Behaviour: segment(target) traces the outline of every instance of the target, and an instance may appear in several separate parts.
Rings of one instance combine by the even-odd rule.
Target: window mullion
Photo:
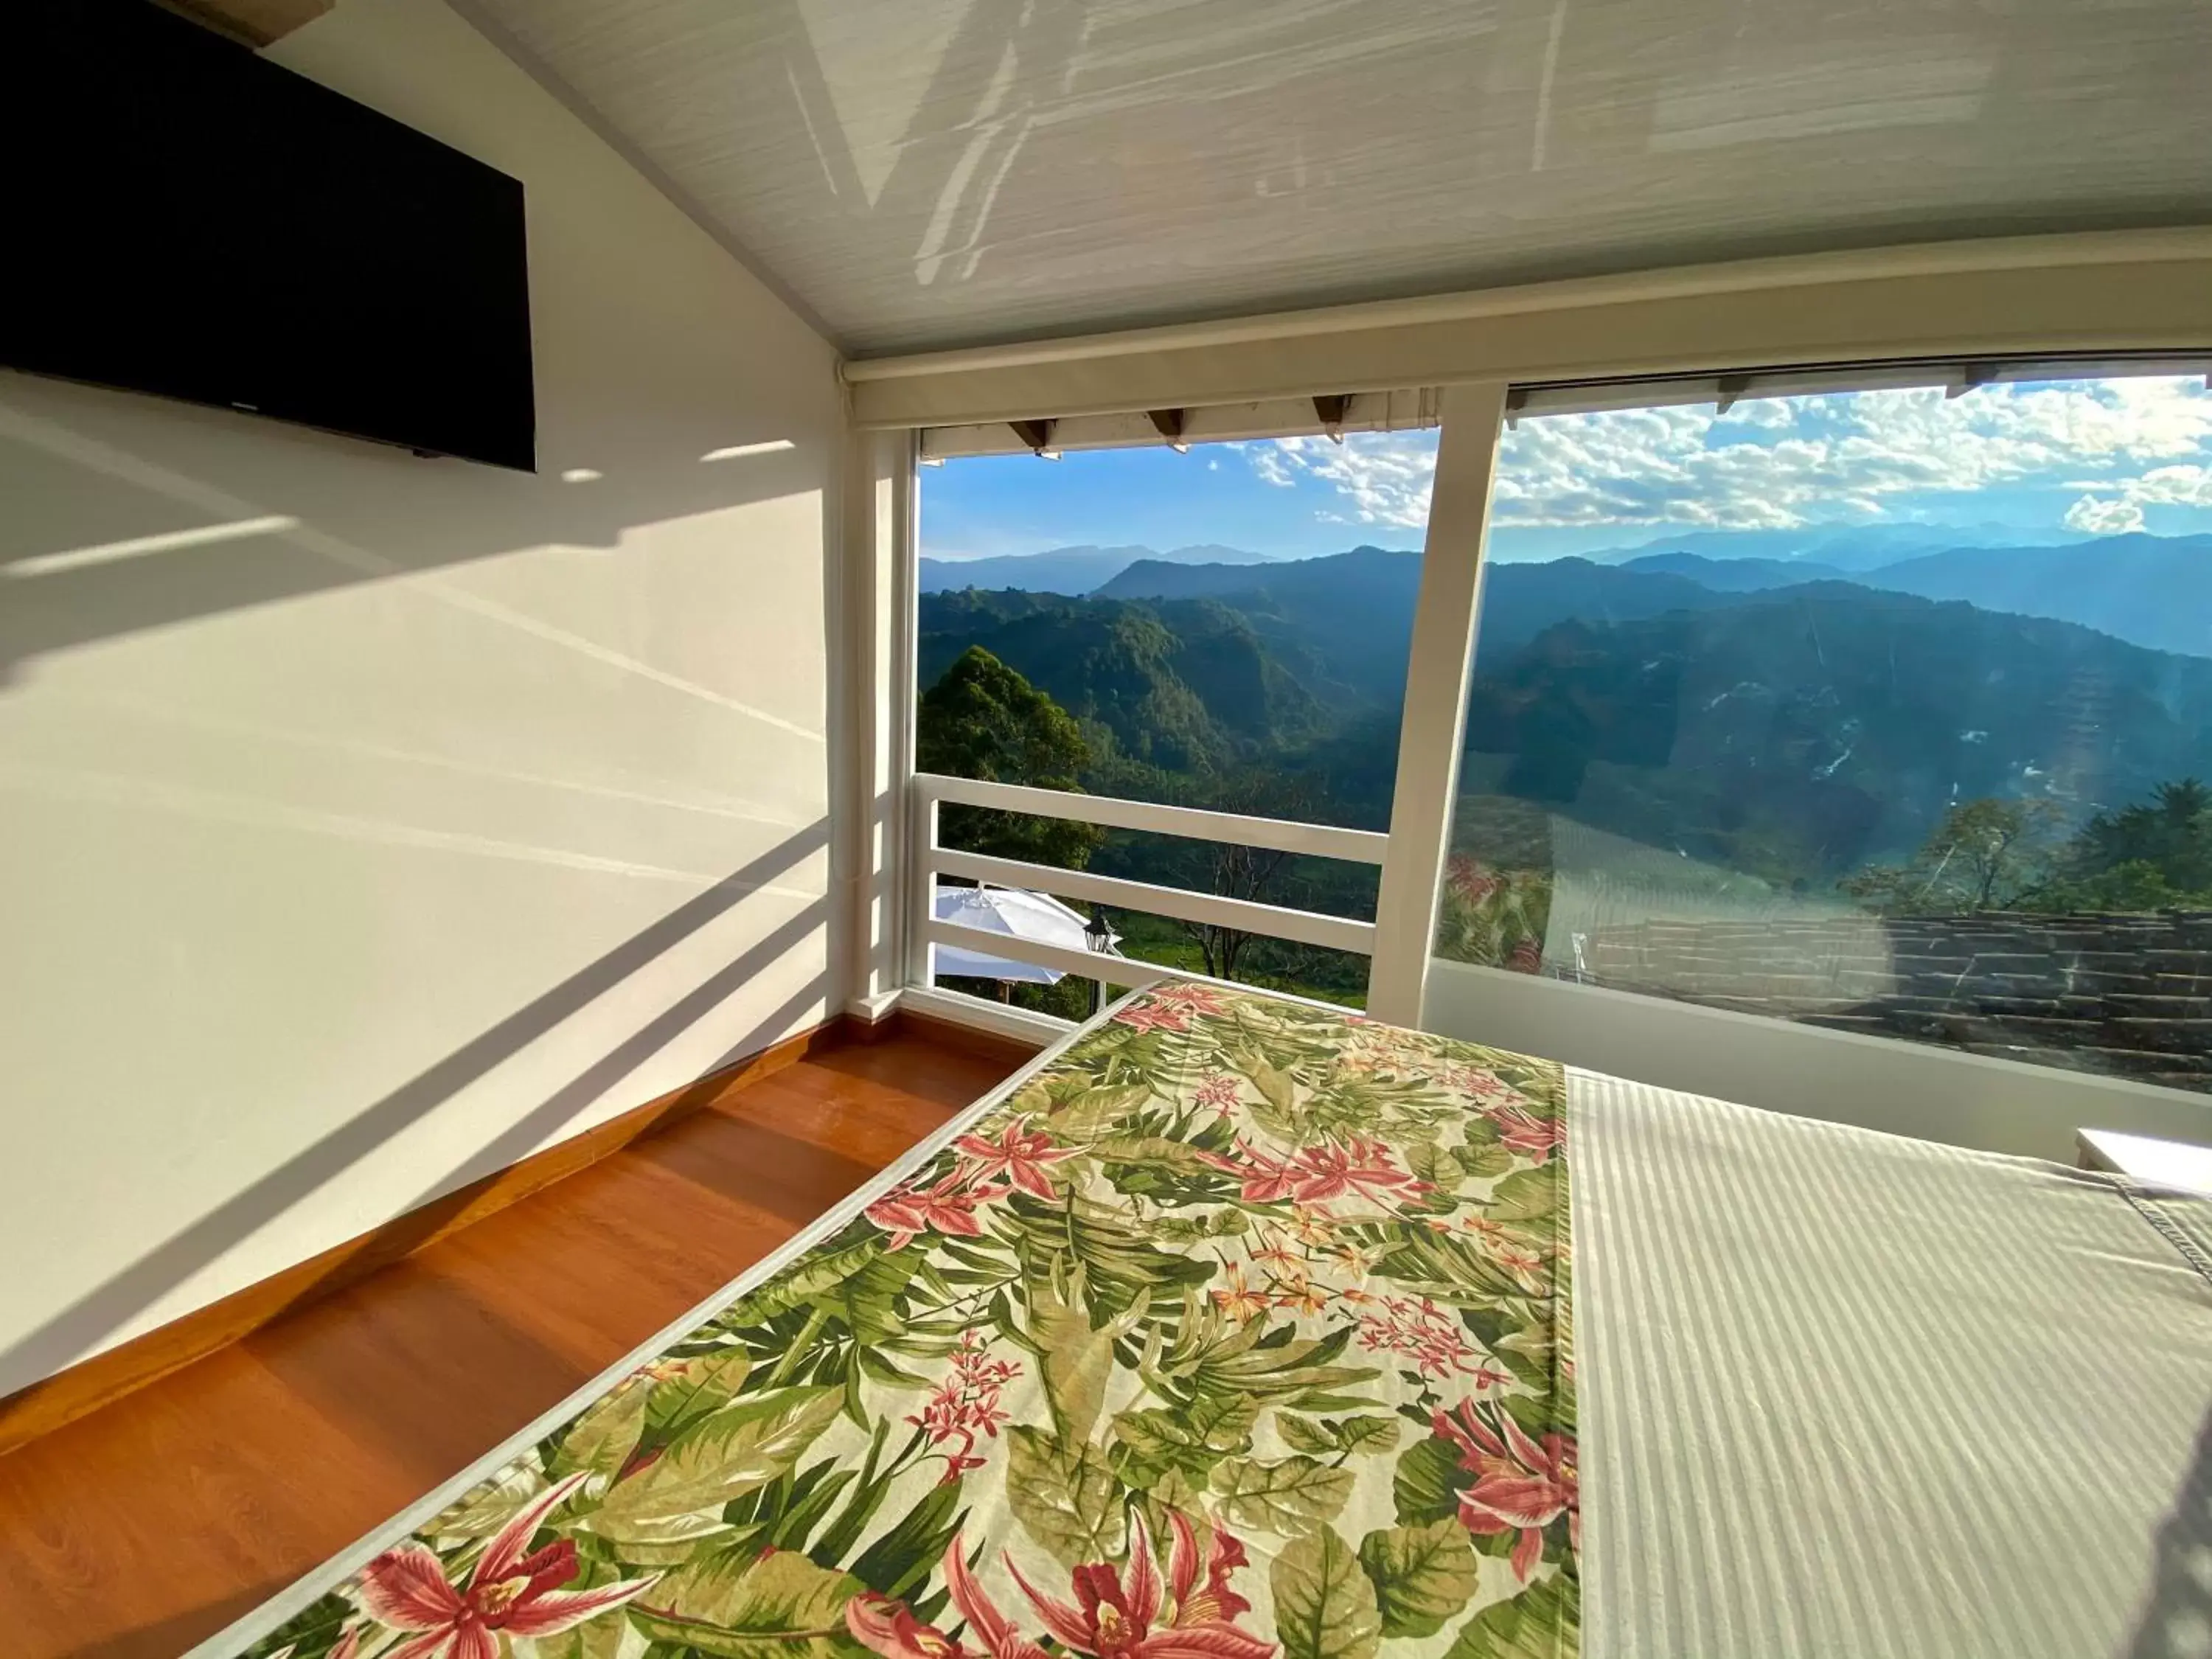
[[[935,840],[935,805],[920,800],[914,785],[919,636],[919,433],[898,433],[892,465],[897,485],[884,502],[886,527],[896,548],[890,599],[889,683],[893,690],[888,730],[893,810],[887,823],[884,845],[889,868],[884,883],[886,951],[904,986],[928,984],[929,947],[921,933],[932,912],[933,876],[922,850]]]
[[[1451,387],[1444,392],[1441,432],[1409,656],[1389,834],[1379,892],[1368,1008],[1377,1018],[1413,1026],[1420,1023],[1442,872],[1449,845],[1477,617],[1481,566],[1493,471],[1507,387],[1492,381]]]

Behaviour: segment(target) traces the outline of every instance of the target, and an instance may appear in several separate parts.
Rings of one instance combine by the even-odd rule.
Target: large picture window
[[[1379,831],[1387,829],[1436,438],[1432,428],[1138,447],[956,458],[921,470],[915,756],[919,771],[1267,818]],[[1363,920],[1373,917],[1378,872],[1367,864],[961,806],[945,806],[939,829],[944,846],[1270,905]],[[1361,1006],[1368,961],[1355,954],[1110,906],[1106,921],[1125,956]],[[954,975],[957,988],[1064,1014],[1088,1012],[1089,985],[1024,986]]]
[[[2212,1089],[2212,402],[2202,379],[2165,376],[1899,389],[1522,417],[1500,446],[1460,781],[1435,946],[1438,957],[1895,1038],[2197,1090]]]

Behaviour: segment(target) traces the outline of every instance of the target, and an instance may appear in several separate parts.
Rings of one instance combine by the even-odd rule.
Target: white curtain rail
[[[1013,811],[1026,815],[1381,866],[1390,839],[1387,834],[1002,783],[978,781],[932,774],[916,774],[912,781],[916,800]]]
[[[1017,343],[854,359],[842,364],[842,378],[854,385],[1137,356],[1165,349],[1273,343],[1290,339],[1561,310],[1648,304],[1683,297],[1773,291],[1845,283],[2187,262],[2212,258],[2212,225],[1990,238],[1753,258],[1468,290],[1425,297],[1352,303],[1202,323],[1175,324]]]
[[[1593,380],[1516,386],[1508,396],[1507,423],[1528,416],[1709,404],[1725,410],[1739,401],[1888,389],[1939,388],[1955,398],[1987,385],[2164,374],[2204,375],[2212,370],[2212,354],[2160,352],[2002,358],[1948,358],[1797,367],[1683,376]],[[1199,408],[1070,416],[1049,422],[1052,455],[1096,450],[1262,441],[1281,437],[1431,429],[1441,424],[1442,390],[1429,387],[1351,395],[1340,422],[1324,422],[1310,397]],[[1002,422],[925,428],[919,435],[920,457],[926,465],[967,457],[1024,454],[1036,448],[1011,423]]]
[[[1036,890],[1201,925],[1215,927],[1358,954],[1371,955],[1375,933],[1374,923],[1217,895],[939,848],[933,855],[937,872],[1000,885]]]
[[[1764,398],[1896,389],[1942,389],[1954,398],[1988,385],[2156,375],[2204,375],[2212,367],[2212,355],[2159,352],[2121,355],[2017,356],[2001,358],[1937,358],[1902,362],[1807,366],[1715,374],[1585,380],[1516,386],[1508,396],[1508,422],[1525,416],[1714,404],[1724,410],[1735,403]]]
[[[1056,453],[1107,448],[1178,447],[1293,436],[1415,430],[1434,428],[1440,419],[1440,393],[1433,388],[1359,392],[1347,397],[1339,419],[1326,422],[1312,397],[1201,407],[1070,416],[1050,422],[1049,449]],[[927,428],[920,436],[920,458],[925,465],[966,457],[1028,453],[1038,447],[1009,422]]]
[[[923,428],[1231,404],[1393,387],[1499,382],[1528,387],[1625,377],[1650,379],[1820,364],[1982,360],[2056,354],[2081,358],[2212,353],[2212,227],[1964,241],[1785,258],[1526,285],[1459,295],[844,364],[854,422],[864,428]]]

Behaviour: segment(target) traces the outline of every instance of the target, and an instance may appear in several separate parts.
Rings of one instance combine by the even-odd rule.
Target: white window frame
[[[1040,1034],[1067,1022],[988,1004],[934,987],[934,947],[958,946],[1112,985],[1142,986],[1178,974],[1129,958],[1077,952],[939,921],[933,912],[939,873],[1102,903],[1375,957],[1382,923],[1227,898],[1221,896],[948,849],[939,843],[939,806],[952,804],[1383,866],[1383,886],[1392,887],[1391,836],[1380,832],[929,775],[916,767],[913,710],[918,695],[920,477],[916,477],[900,521],[905,540],[896,562],[902,579],[890,696],[903,700],[897,774],[902,854],[891,875],[907,1006],[1000,1030]],[[1452,398],[1471,407],[1470,393],[1417,388],[1348,396],[1330,404],[1324,422],[1321,400],[1304,398],[1176,412],[1178,438],[1191,443],[1288,435],[1437,428]],[[1003,423],[908,434],[915,468],[951,458],[1023,453],[1044,434],[1051,453],[1170,441],[1147,413],[1050,423],[1048,434],[1018,434]],[[1410,965],[1416,927],[1398,926],[1398,955]],[[1418,1012],[1418,971],[1401,1000],[1408,1024]],[[1395,888],[1412,894],[1418,885],[1401,867]],[[1504,388],[1491,395],[1493,428]],[[1486,462],[1476,499],[1486,492]]]
[[[1990,1056],[1437,958],[1430,952],[1449,837],[1480,607],[1479,570],[1452,574],[1445,548],[1478,544],[1486,522],[1498,422],[1534,415],[1904,386],[1941,386],[1957,396],[1988,383],[2151,373],[2203,373],[2203,356],[2146,353],[1876,364],[1525,388],[1466,387],[1448,391],[1427,567],[1416,619],[1396,806],[1407,816],[1402,845],[1397,811],[1392,820],[1393,854],[1404,860],[1394,924],[1378,941],[1375,977],[1393,996],[1386,1018],[1666,1087],[1983,1150],[2070,1161],[2080,1127],[2094,1127],[2184,1140],[2212,1139],[2212,1095]],[[1417,726],[1413,708],[1449,696],[1455,714],[1447,740],[1433,705]],[[1478,527],[1467,526],[1464,491],[1481,489]],[[1437,787],[1445,788],[1443,835],[1436,831]],[[1417,982],[1408,1013],[1399,988]]]
[[[1944,384],[1962,392],[1990,380],[2168,368],[2202,373],[2212,358],[2212,232],[1978,245],[1698,273],[1384,307],[1346,308],[1341,329],[1318,313],[1280,320],[1287,350],[1255,358],[1266,324],[1224,325],[848,367],[861,428],[916,429],[923,409],[986,425],[1036,413],[1010,401],[1080,381],[1084,401],[1060,438],[1068,448],[1142,441],[1149,410],[1181,397],[1240,407],[1186,424],[1188,439],[1258,434],[1298,406],[1299,386],[1357,383],[1362,363],[1389,367],[1391,385],[1419,377],[1424,337],[1444,352],[1438,462],[1416,612],[1391,830],[1364,846],[1382,866],[1369,1003],[1375,1015],[1667,1086],[1969,1146],[2066,1159],[2081,1126],[2197,1140],[2212,1138],[2212,1097],[1434,959],[1430,947],[1456,791],[1495,452],[1501,428],[1522,414],[1899,385]],[[1182,809],[915,776],[911,741],[918,610],[914,489],[901,516],[892,678],[900,857],[888,873],[908,997],[936,1012],[1005,1027],[1054,1024],[926,989],[931,944],[959,942],[1020,956],[1013,942],[937,923],[928,912],[937,870],[1047,885],[1030,867],[937,848],[937,805],[951,798],[1110,825],[1236,841],[1253,828]],[[1808,349],[1825,302],[1839,295],[1864,300],[1865,333],[1834,336],[1832,355]],[[1735,374],[1701,368],[1674,341],[1685,318],[1705,319],[1686,337],[1707,365],[1729,361],[1728,304],[1740,307],[1746,360],[1777,367]],[[1353,400],[1371,428],[1422,423],[1430,392]],[[1029,445],[980,432],[911,443],[908,455],[1008,453]],[[1102,878],[1058,873],[1048,890],[1163,908]],[[1341,920],[1237,909],[1234,924],[1312,932]],[[1225,921],[1234,902],[1184,894],[1168,902]],[[1100,958],[1050,963],[1104,979]],[[1914,305],[1947,321],[1912,330]],[[1113,982],[1131,983],[1130,964],[1114,957]]]
[[[1452,825],[1476,630],[1496,453],[1505,414],[1508,387],[1489,381],[1450,388],[1446,394],[1409,657],[1389,840],[1377,905],[1377,940],[1370,982],[1369,1007],[1376,1018],[1403,1025],[1421,1025],[1440,891]]]

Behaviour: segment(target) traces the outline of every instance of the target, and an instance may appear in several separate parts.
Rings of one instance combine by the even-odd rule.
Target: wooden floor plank
[[[1007,1060],[907,1035],[811,1056],[334,1295],[0,1459],[0,1649],[11,1659],[168,1659],[244,1613],[471,1462],[777,1246],[1006,1074]]]

